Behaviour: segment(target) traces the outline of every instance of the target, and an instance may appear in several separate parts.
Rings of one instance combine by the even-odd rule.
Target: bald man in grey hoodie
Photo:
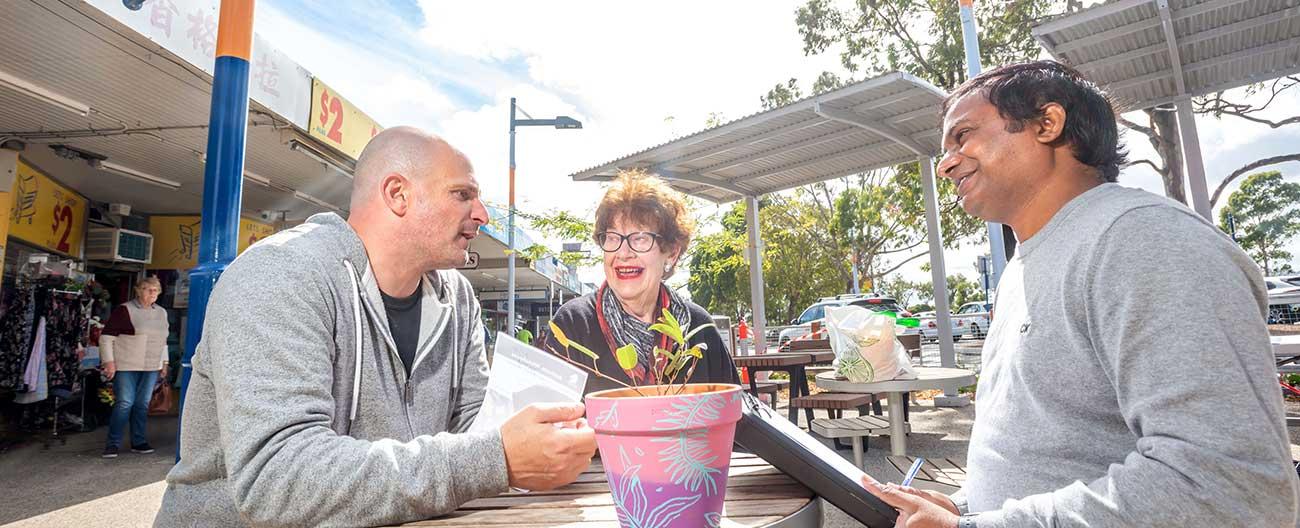
[[[468,158],[441,139],[408,126],[384,130],[370,142],[358,160],[348,220],[327,212],[254,245],[230,265],[211,295],[203,335],[195,355],[183,419],[181,460],[172,470],[155,526],[358,526],[403,523],[444,514],[473,499],[498,494],[513,486],[542,491],[567,484],[588,466],[596,448],[593,431],[582,421],[582,404],[534,405],[511,418],[498,431],[466,432],[482,402],[488,374],[479,305],[468,281],[452,268],[465,262],[468,243],[488,220]]]

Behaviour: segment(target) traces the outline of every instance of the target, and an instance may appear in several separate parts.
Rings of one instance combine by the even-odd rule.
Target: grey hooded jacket
[[[358,526],[399,523],[443,514],[472,499],[504,492],[509,484],[500,432],[465,433],[483,401],[487,370],[479,305],[467,280],[455,271],[438,271],[424,276],[420,344],[409,379],[394,346],[381,297],[362,242],[342,217],[322,213],[254,245],[230,265],[216,285],[208,306],[202,338],[195,355],[183,418],[181,461],[172,470],[155,526]]]

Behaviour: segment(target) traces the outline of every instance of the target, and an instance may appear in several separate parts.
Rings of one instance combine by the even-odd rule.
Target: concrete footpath
[[[46,449],[38,437],[22,445],[0,454],[0,478],[7,496],[0,503],[0,527],[125,527],[150,526],[159,506],[165,485],[163,480],[175,460],[177,418],[173,416],[152,416],[148,423],[148,437],[157,452],[147,455],[134,454],[125,447],[116,459],[101,459],[107,427],[100,427],[91,432],[67,434],[64,446],[55,441]]]

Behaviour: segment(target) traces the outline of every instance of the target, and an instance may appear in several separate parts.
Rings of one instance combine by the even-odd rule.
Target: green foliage
[[[920,77],[945,90],[950,90],[966,80],[966,69],[958,2],[954,0],[875,0],[844,3],[831,0],[810,0],[795,13],[805,55],[815,55],[834,50],[838,50],[841,66],[857,78],[868,78],[890,71],[904,71]],[[1041,51],[1031,32],[1033,23],[1051,14],[1063,12],[1068,3],[1061,0],[1004,0],[996,3],[980,3],[975,10],[979,28],[981,60],[985,65],[1021,62],[1037,58]],[[914,33],[919,27],[929,31]]]
[[[895,275],[891,278],[887,278],[876,281],[872,291],[874,291],[895,299],[901,307],[908,307],[912,302],[920,299],[923,288],[922,283],[909,281],[899,275]]]
[[[761,96],[760,101],[763,109],[768,110],[780,107],[796,101],[803,98],[802,90],[798,87],[798,82],[796,78],[790,78],[786,83],[775,85],[765,96]]]
[[[793,193],[770,194],[760,201],[760,227],[764,245],[764,274],[767,320],[775,324],[787,322],[819,298],[851,291],[853,266],[857,266],[862,282],[887,276],[909,262],[929,255],[918,169],[914,164],[796,189]],[[748,263],[744,253],[747,245],[744,203],[736,203],[720,217],[722,229],[695,242],[691,251],[689,290],[694,301],[715,313],[743,317],[750,303]],[[946,248],[956,247],[963,239],[982,236],[983,223],[957,209],[951,184],[943,181],[939,186]]]
[[[947,298],[950,310],[955,310],[965,303],[985,300],[984,292],[978,283],[960,274],[946,276],[946,283],[948,294]],[[934,299],[934,294],[933,284],[928,282],[916,283],[918,297],[925,299]],[[911,310],[915,311],[928,311],[936,309],[927,305],[925,310]]]
[[[959,273],[958,275],[948,275],[947,280],[948,294],[950,301],[950,309],[955,310],[966,303],[986,300],[983,291],[979,284],[967,278]]]
[[[1227,205],[1220,211],[1220,227],[1230,234],[1229,217],[1235,222],[1236,240],[1264,270],[1265,276],[1275,274],[1293,256],[1283,247],[1300,232],[1300,183],[1286,182],[1279,171],[1268,171],[1249,175],[1238,189],[1229,196]]]
[[[516,210],[516,215],[523,219],[534,230],[546,236],[572,242],[579,242],[593,251],[583,252],[561,252],[558,257],[560,261],[571,266],[579,267],[598,264],[602,261],[592,240],[593,234],[592,223],[564,210],[553,209],[541,214],[531,213]],[[531,260],[535,260],[551,253],[551,251],[540,245],[536,245],[521,251],[521,255]]]
[[[697,326],[687,331],[681,326],[679,321],[665,308],[657,321],[649,329],[662,333],[674,341],[674,346],[668,349],[655,347],[653,353],[655,357],[663,357],[667,360],[662,370],[653,372],[655,384],[669,386],[663,394],[678,394],[683,391],[697,363],[703,356],[703,349],[699,346],[689,346],[689,340],[697,333],[707,328],[714,327],[712,323]],[[555,339],[566,351],[572,347],[592,359],[592,367],[569,359],[565,354],[558,357],[595,375],[626,387],[637,389],[636,379],[629,385],[600,372],[594,362],[600,357],[589,349],[568,338],[557,324],[552,321],[548,324]],[[639,357],[633,344],[628,343],[619,347],[613,352],[617,363],[624,370],[633,370],[639,365]],[[638,394],[645,396],[641,391],[637,390]]]

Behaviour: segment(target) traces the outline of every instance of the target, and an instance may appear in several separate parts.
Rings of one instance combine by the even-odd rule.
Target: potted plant
[[[590,393],[585,398],[588,423],[593,427],[619,521],[624,528],[717,527],[721,521],[735,427],[741,416],[741,387],[731,384],[687,383],[704,351],[698,346],[689,346],[690,337],[713,324],[699,326],[686,333],[677,320],[666,310],[651,328],[670,338],[670,349],[654,348],[655,364],[651,366],[654,385],[625,384],[596,370],[597,355],[579,343],[570,341],[556,325],[549,326],[560,346],[577,350],[593,360],[590,367],[560,354],[566,361],[624,387]],[[618,363],[624,370],[636,369],[639,359],[634,346],[627,344],[614,351]]]

